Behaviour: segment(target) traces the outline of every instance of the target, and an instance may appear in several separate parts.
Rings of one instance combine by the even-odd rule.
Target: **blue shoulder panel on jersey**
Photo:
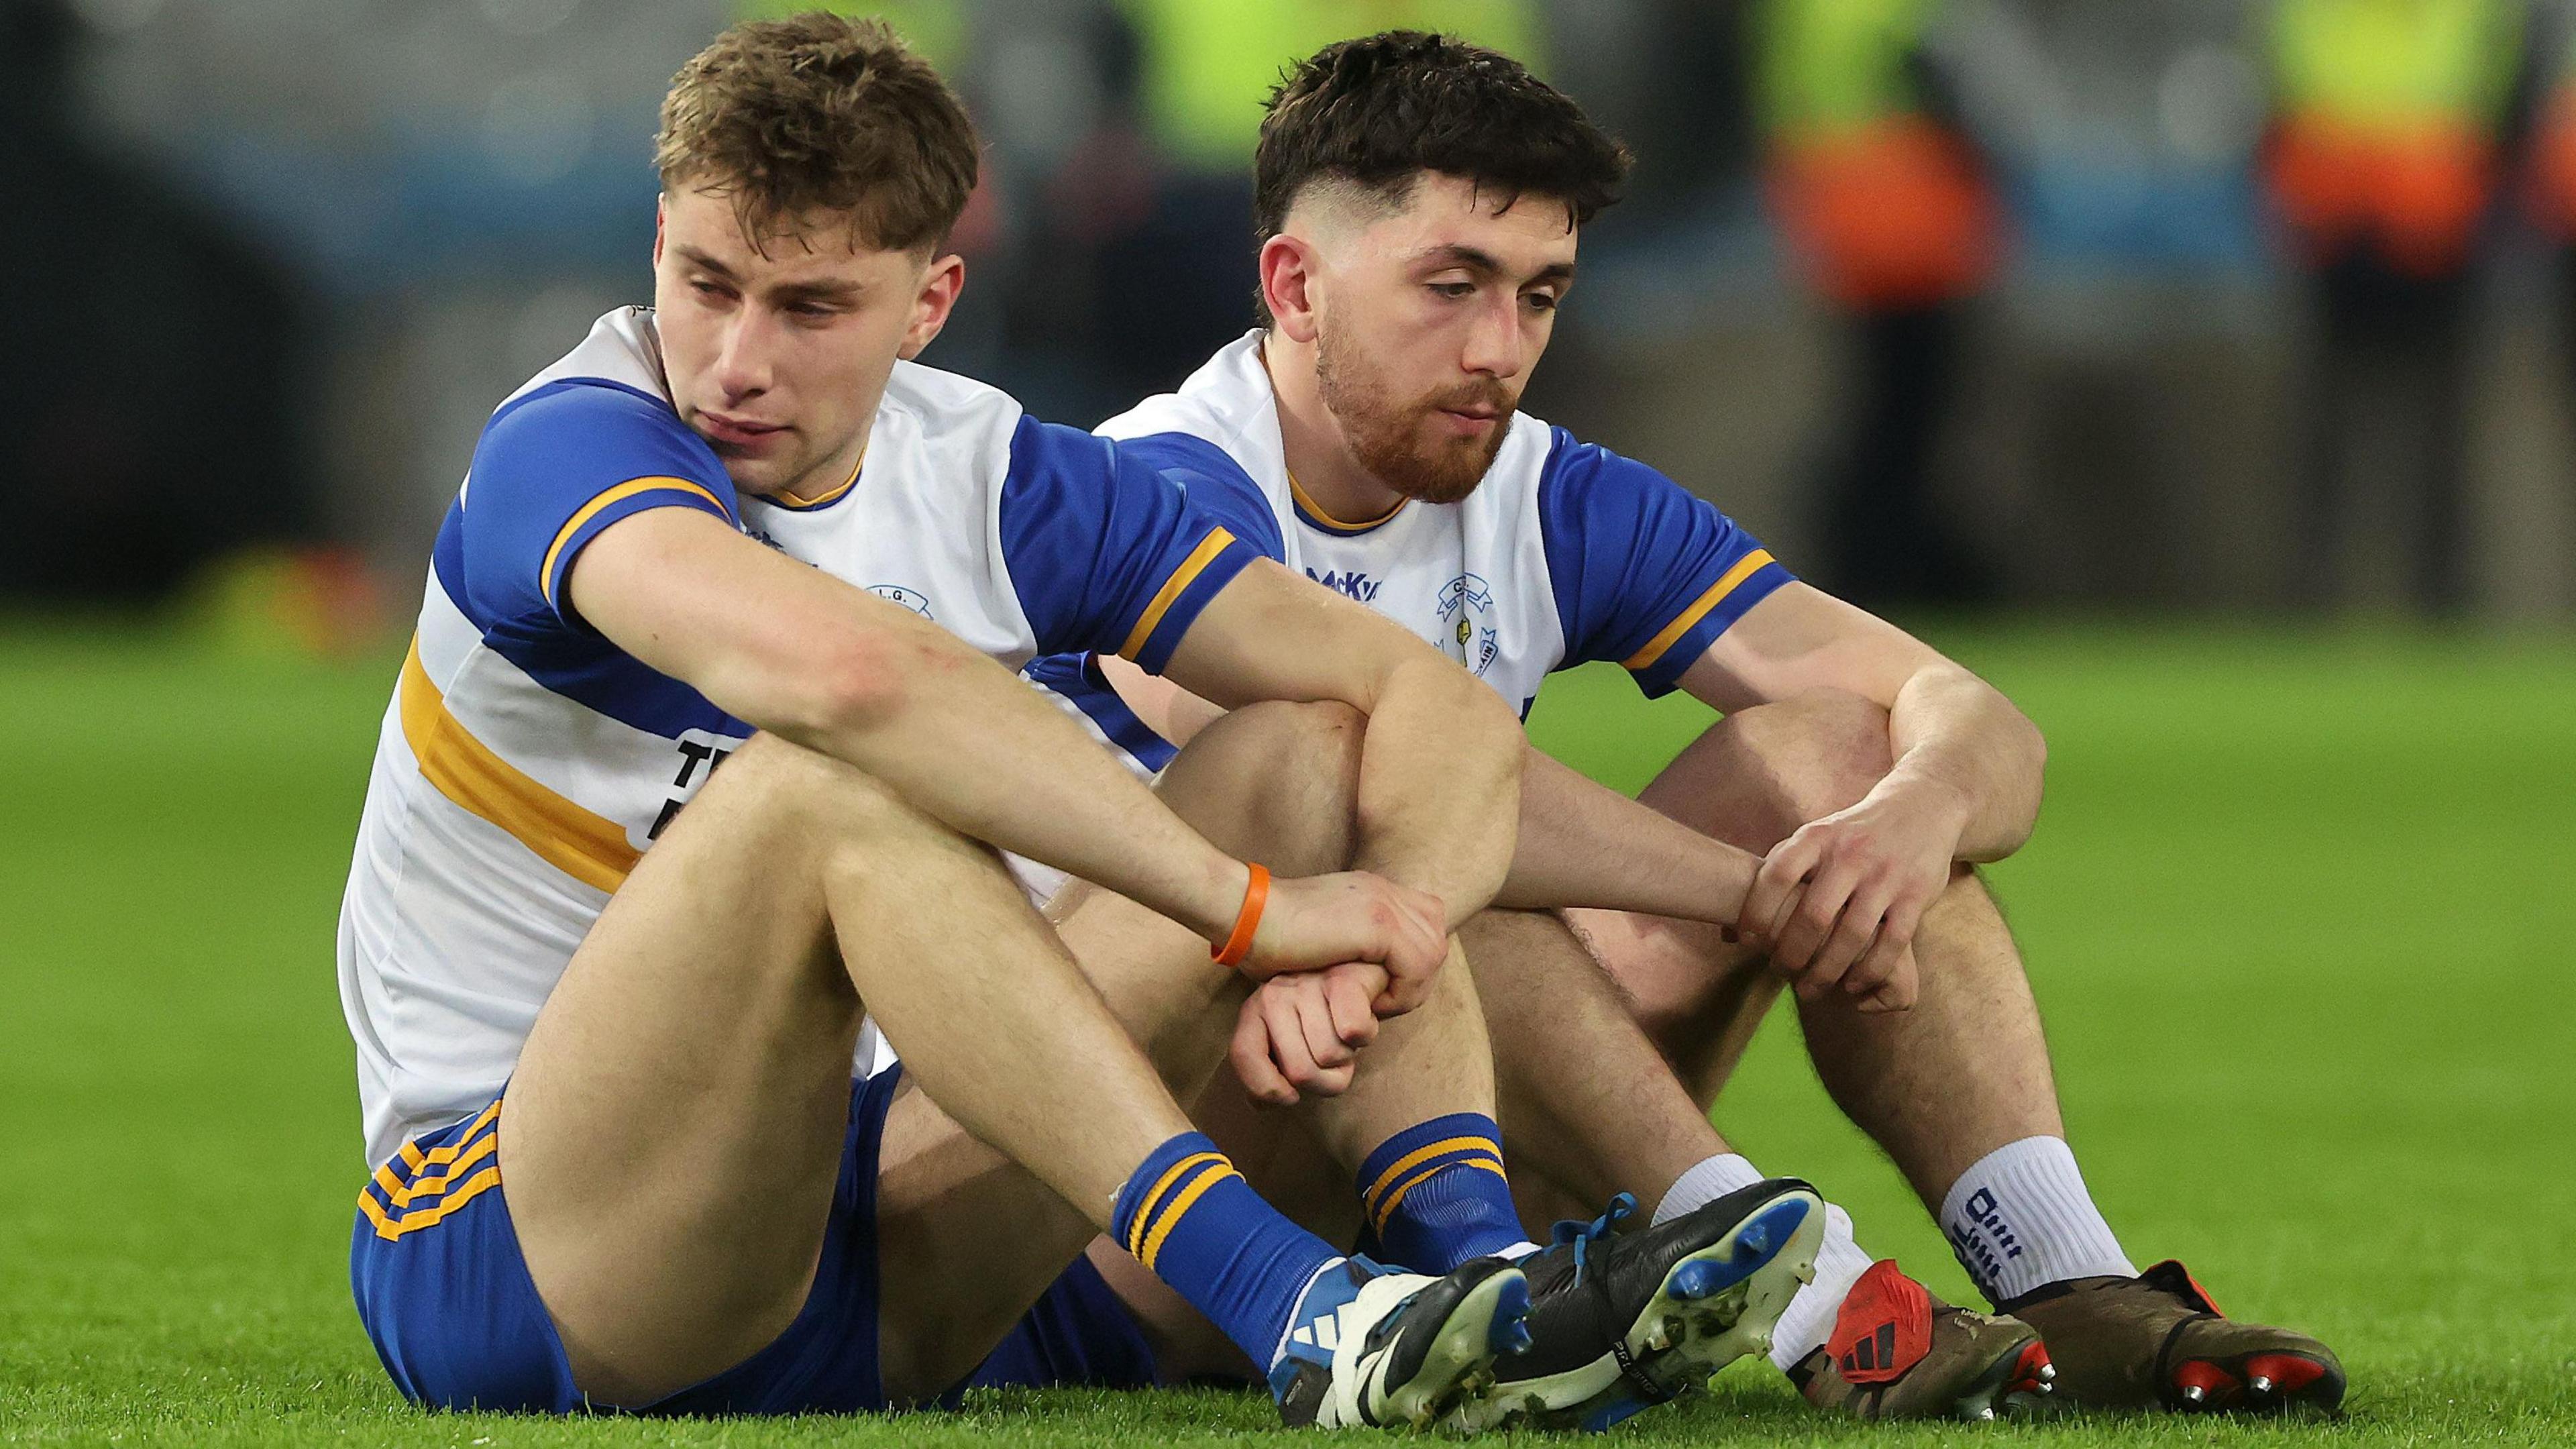
[[[1193,434],[1170,432],[1118,440],[1114,446],[1121,457],[1139,460],[1182,488],[1192,504],[1267,557],[1276,560],[1284,559],[1284,542],[1280,522],[1267,497],[1233,457],[1215,444]]]
[[[998,517],[1002,556],[1041,653],[1116,652],[1158,674],[1200,610],[1256,556],[1253,547],[1193,503],[1180,485],[1110,441],[1078,430],[1023,418],[1014,433]]]
[[[548,384],[504,406],[486,426],[474,456],[461,512],[455,554],[459,603],[487,630],[505,621],[530,629],[576,622],[563,604],[562,583],[583,546],[609,525],[640,511],[669,506],[692,508],[738,522],[734,488],[712,450],[661,400],[604,379],[567,379]]]
[[[1576,439],[1557,428],[1539,491],[1543,540],[1568,652],[1563,665],[1609,659],[1629,668],[1648,697],[1664,695],[1725,629],[1793,576],[1720,511],[1652,468]]]
[[[1148,726],[1130,709],[1101,671],[1094,655],[1059,654],[1040,657],[1023,672],[1029,680],[1074,703],[1117,748],[1134,758],[1148,770],[1158,774],[1177,753],[1177,749]]]
[[[568,628],[549,617],[495,619],[472,604],[463,584],[463,510],[452,504],[433,548],[433,568],[438,584],[480,632],[486,644],[549,690],[632,727],[673,739],[693,730],[736,738],[748,737],[751,727],[721,711],[690,686],[646,666],[590,630]]]

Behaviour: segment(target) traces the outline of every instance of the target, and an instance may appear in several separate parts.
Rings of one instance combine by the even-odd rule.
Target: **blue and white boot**
[[[1772,1329],[1801,1284],[1811,1281],[1826,1222],[1822,1201],[1811,1186],[1795,1179],[1772,1179],[1750,1186],[1654,1228],[1614,1233],[1615,1224],[1635,1210],[1635,1200],[1622,1192],[1604,1215],[1587,1224],[1559,1223],[1551,1246],[1518,1261],[1529,1280],[1528,1349],[1497,1361],[1491,1385],[1478,1390],[1445,1422],[1471,1432],[1519,1422],[1596,1432],[1689,1391],[1736,1357],[1768,1351]]]
[[[1301,1296],[1268,1377],[1284,1422],[1293,1427],[1423,1427],[1491,1384],[1496,1357],[1527,1344],[1528,1283],[1519,1269],[1498,1259],[1477,1259],[1440,1278],[1393,1272],[1361,1256],[1327,1266]]]

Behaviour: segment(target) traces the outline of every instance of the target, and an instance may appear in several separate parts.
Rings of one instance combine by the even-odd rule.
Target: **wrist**
[[[1934,772],[1921,770],[1891,772],[1884,783],[1908,805],[1926,812],[1940,823],[1943,833],[1953,842],[1953,854],[1975,816],[1975,802],[1967,790]]]
[[[1352,869],[1377,877],[1391,884],[1432,898],[1440,903],[1443,913],[1442,923],[1446,931],[1454,932],[1466,916],[1475,914],[1474,910],[1460,912],[1452,901],[1474,898],[1471,892],[1462,890],[1455,881],[1439,872],[1407,869],[1364,855],[1353,862]],[[1487,893],[1477,907],[1490,902],[1492,893]]]
[[[1266,868],[1257,863],[1247,865],[1247,886],[1236,916],[1223,939],[1211,945],[1211,958],[1216,964],[1231,968],[1240,968],[1249,958],[1271,893],[1271,876]]]
[[[1207,868],[1201,887],[1191,893],[1188,915],[1181,921],[1213,946],[1224,944],[1237,922],[1251,882],[1251,865],[1219,853]]]

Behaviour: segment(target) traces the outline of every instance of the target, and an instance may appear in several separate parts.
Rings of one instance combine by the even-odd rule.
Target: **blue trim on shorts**
[[[492,1109],[411,1142],[363,1191],[376,1210],[357,1214],[350,1251],[351,1281],[360,1318],[396,1388],[422,1407],[569,1414],[596,1411],[664,1416],[874,1412],[887,1410],[878,1357],[880,1297],[875,1211],[883,1128],[902,1074],[899,1066],[853,1084],[843,1156],[813,1289],[795,1321],[772,1343],[734,1368],[646,1406],[591,1405],[574,1386],[564,1349],[534,1287],[515,1236],[495,1151],[482,1145],[498,1133]],[[970,1377],[938,1401],[952,1406],[968,1388],[998,1386],[1150,1387],[1159,1381],[1152,1352],[1132,1317],[1087,1259],[1076,1259]]]
[[[511,1223],[504,1187],[496,1181],[416,1227],[407,1215],[393,1219],[399,1235],[389,1238],[364,1211],[354,1225],[350,1259],[353,1290],[362,1323],[398,1389],[422,1407],[568,1414],[596,1409],[575,1388],[559,1338],[532,1284]],[[842,1162],[814,1285],[798,1317],[778,1339],[739,1365],[649,1405],[621,1407],[613,1411],[663,1415],[859,1412],[885,1409],[878,1360],[878,1270],[874,1225],[877,1167],[885,1118],[900,1077],[900,1067],[854,1083]],[[399,1185],[414,1152],[426,1161],[490,1121],[489,1112],[419,1139],[387,1166]],[[382,1210],[390,1197],[377,1180],[369,1186]]]

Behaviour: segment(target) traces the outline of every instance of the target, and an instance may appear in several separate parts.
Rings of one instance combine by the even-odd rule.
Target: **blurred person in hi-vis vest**
[[[2405,595],[2427,614],[2456,613],[2467,598],[2466,524],[2462,480],[2471,315],[2480,239],[2504,170],[2528,9],[2516,0],[2280,0],[2269,17],[2275,113],[2261,163],[2262,177],[2289,256],[2305,275],[2314,313],[2306,446],[2298,492],[2297,593],[2306,604],[2331,605],[2344,599],[2355,519],[2376,494],[2395,497],[2408,556]]]
[[[1857,377],[1824,479],[1825,567],[1835,591],[1869,605],[1972,601],[1991,593],[1991,577],[1932,499],[1933,451],[1957,393],[1967,306],[1992,280],[2003,243],[2001,210],[1983,161],[1926,46],[1941,7],[1932,0],[1769,0],[1754,11],[1758,103],[1766,137],[1768,198],[1807,283],[1847,324]]]

